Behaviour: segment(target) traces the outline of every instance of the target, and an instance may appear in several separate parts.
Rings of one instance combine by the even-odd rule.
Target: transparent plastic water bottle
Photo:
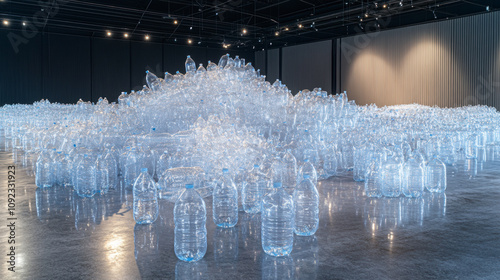
[[[403,178],[402,193],[407,197],[420,197],[424,189],[424,180],[425,172],[423,162],[419,160],[421,157],[410,156],[407,162],[404,163],[403,168],[403,174],[404,174]]]
[[[213,191],[213,218],[214,222],[217,226],[226,228],[233,227],[237,224],[238,218],[238,192],[236,186],[231,178],[227,168],[223,168],[223,175],[217,181]]]
[[[98,155],[98,157],[96,161],[95,176],[96,180],[95,181],[96,184],[95,189],[100,193],[104,194],[108,192],[109,190],[109,175],[106,163],[102,155]]]
[[[50,187],[52,186],[53,178],[52,180],[53,173],[50,167],[51,167],[51,159],[49,155],[46,151],[42,151],[42,152],[39,156],[36,162],[36,179],[35,179],[37,187]]]
[[[446,166],[437,156],[433,156],[435,157],[428,163],[426,173],[427,178],[426,183],[426,187],[428,191],[432,192],[443,193],[446,189],[447,185]]]
[[[94,196],[97,192],[95,181],[96,180],[95,175],[95,161],[88,154],[84,154],[83,158],[78,165],[77,170],[76,180],[76,184],[75,188],[78,195],[82,197],[90,197]]]
[[[382,197],[382,192],[380,168],[380,161],[377,157],[373,157],[368,164],[367,171],[365,177],[364,188],[365,186],[365,194],[369,197],[373,197],[378,198]]]
[[[196,65],[193,59],[192,59],[189,54],[185,62],[185,67],[186,73],[190,73],[194,74],[196,71]]]
[[[262,197],[262,193],[265,189],[267,182],[263,174],[261,174],[259,169],[259,165],[256,164],[249,174],[248,174],[243,183],[242,194],[242,200],[243,208],[246,213],[258,213],[261,211]]]
[[[186,184],[186,190],[180,195],[179,199],[175,202],[174,211],[175,234],[174,241],[174,250],[177,257],[181,260],[189,262],[195,262],[203,258],[207,250],[207,241],[206,218],[207,215],[205,203],[202,197],[193,188],[193,184]]]
[[[309,178],[316,187],[318,179],[318,175],[316,170],[309,160],[310,159],[305,159],[303,164],[300,167],[298,173],[297,180],[297,184],[298,184],[303,180],[304,176],[305,175],[309,175]]]
[[[292,194],[295,187],[297,183],[297,174],[298,172],[297,167],[297,163],[296,159],[292,153],[291,154],[291,149],[288,149],[284,156],[282,160],[283,168],[283,175],[282,182],[284,187],[289,194]]]
[[[125,161],[124,174],[124,182],[126,187],[132,187],[137,177],[139,176],[140,172],[140,166],[141,158],[137,151],[135,147],[134,147],[132,148],[131,148],[127,156]]]
[[[382,166],[382,174],[381,172],[382,180],[382,192],[384,196],[389,197],[397,197],[401,195],[401,187],[402,179],[401,181],[402,169],[402,165],[400,159],[396,156],[392,156],[385,161]]]
[[[147,168],[142,168],[139,176],[136,180],[133,187],[133,216],[136,223],[141,224],[147,224],[152,223],[158,218],[159,210],[157,188],[155,183],[149,174]]]
[[[296,235],[307,236],[313,235],[317,231],[319,223],[319,194],[315,185],[312,183],[308,174],[304,174],[302,182],[295,188],[293,196],[295,222],[294,231]]]
[[[294,220],[294,215],[293,211],[294,207],[293,199],[285,190],[282,186],[282,183],[276,182],[273,186],[274,188],[272,192],[264,197],[262,205],[261,222],[261,231],[262,247],[265,253],[274,256],[287,256],[292,252],[293,246]]]
[[[108,174],[108,181],[109,189],[115,189],[118,183],[118,169],[116,160],[112,153],[108,151],[105,156],[104,159],[104,163],[106,167]]]

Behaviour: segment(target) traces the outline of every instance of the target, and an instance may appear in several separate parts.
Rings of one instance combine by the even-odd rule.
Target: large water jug
[[[95,175],[95,161],[88,154],[84,154],[83,158],[78,165],[76,173],[76,183],[75,188],[78,195],[82,197],[90,197],[94,196],[97,192],[95,181],[96,180]]]
[[[447,185],[446,166],[439,158],[435,156],[432,160],[428,163],[426,173],[427,178],[426,183],[426,187],[428,191],[433,192],[443,193],[446,189]]]
[[[146,224],[153,223],[157,219],[159,211],[157,188],[155,183],[148,172],[148,168],[142,168],[139,176],[136,180],[133,187],[133,216],[136,223],[141,224]]]
[[[226,228],[235,226],[238,220],[238,191],[229,174],[228,169],[224,168],[223,171],[223,175],[217,181],[213,191],[213,218],[214,222],[217,226]]]
[[[295,189],[293,195],[293,199],[295,222],[294,233],[303,236],[308,236],[312,235],[317,231],[319,223],[319,194],[317,190],[316,185],[311,182],[309,174],[305,174],[302,181]]]
[[[381,174],[382,178],[381,183],[382,181],[382,192],[384,196],[389,197],[397,197],[401,195],[402,171],[402,165],[399,157],[393,155],[386,160],[382,165],[382,170]]]
[[[274,256],[287,256],[292,252],[293,246],[294,220],[294,212],[293,214],[294,205],[292,197],[286,192],[281,183],[274,183],[274,190],[263,198],[261,218],[261,233],[262,247],[265,253]]]
[[[261,211],[262,197],[262,192],[266,189],[267,183],[266,179],[262,173],[260,172],[259,165],[256,164],[252,170],[248,173],[243,183],[242,194],[242,200],[243,208],[246,213],[258,213]]]
[[[407,197],[420,197],[424,189],[424,183],[425,173],[424,164],[419,156],[410,156],[407,162],[404,163],[403,168],[403,176],[402,193]]]
[[[36,179],[35,179],[37,187],[50,187],[52,186],[53,178],[52,180],[53,173],[50,167],[51,167],[51,160],[50,156],[47,151],[42,151],[42,152],[39,156],[36,163]]]
[[[193,188],[193,184],[187,184],[185,190],[176,202],[174,208],[175,237],[174,238],[174,250],[177,257],[181,260],[189,262],[194,262],[203,258],[207,250],[206,209],[205,203],[203,199]]]

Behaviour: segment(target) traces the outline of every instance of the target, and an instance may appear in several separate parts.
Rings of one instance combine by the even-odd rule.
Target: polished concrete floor
[[[162,200],[160,207],[160,218],[152,225],[136,225],[132,217],[132,194],[129,190],[117,189],[106,195],[84,200],[76,196],[71,188],[57,187],[42,189],[36,187],[30,170],[22,167],[20,163],[15,163],[11,153],[1,152],[0,157],[0,225],[0,279],[262,279],[500,279],[500,162],[463,162],[448,170],[448,188],[445,195],[427,193],[420,199],[395,198],[370,199],[364,196],[362,186],[347,176],[331,178],[321,182],[318,187],[320,194],[320,228],[313,237],[295,237],[293,252],[289,257],[276,258],[268,256],[261,250],[260,229],[260,216],[240,212],[238,225],[232,229],[220,229],[215,227],[210,215],[207,220],[208,250],[204,258],[196,263],[185,263],[176,258],[173,247],[173,204]],[[9,214],[7,196],[9,165],[15,165],[15,211],[13,216]],[[8,237],[13,233],[6,225],[15,220],[15,272],[8,271],[10,246]],[[207,212],[211,214],[211,199],[207,198]]]

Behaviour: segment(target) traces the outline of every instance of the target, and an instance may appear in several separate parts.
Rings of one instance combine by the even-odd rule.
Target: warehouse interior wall
[[[497,28],[500,24],[500,12],[492,12],[467,17],[383,31],[372,29],[369,33],[319,42],[281,48],[282,54],[279,58],[280,78],[294,94],[303,89],[311,90],[315,87],[320,87],[331,93],[347,92],[349,99],[354,99],[357,104],[375,104],[380,106],[415,103],[432,106],[451,107],[482,104],[500,108],[500,33]],[[278,54],[278,49],[258,51],[260,57],[270,56],[271,51]],[[268,82],[275,82],[268,77]]]
[[[184,74],[184,63],[187,55],[191,55],[197,64],[202,63],[206,66],[209,59],[217,64],[221,56],[228,53],[233,57],[237,54],[248,62],[255,60],[254,52],[246,51],[208,48],[204,47],[171,45],[163,43],[132,41],[108,38],[101,38],[45,33],[40,33],[13,46],[8,36],[16,31],[0,30],[0,62],[2,66],[0,70],[0,105],[9,104],[30,104],[43,98],[52,102],[67,103],[76,103],[79,99],[95,102],[101,97],[105,97],[111,102],[115,102],[122,91],[140,90],[145,83],[145,71],[150,70],[158,76],[163,78],[165,72],[174,73],[178,70]]]

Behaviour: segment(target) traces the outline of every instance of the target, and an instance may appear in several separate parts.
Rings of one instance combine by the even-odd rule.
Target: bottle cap
[[[282,182],[275,182],[273,185],[274,188],[278,188],[282,187]]]
[[[142,167],[141,172],[147,172],[148,170],[148,168],[143,168]]]
[[[310,175],[308,174],[304,174],[303,177],[305,179],[309,179],[310,177]]]
[[[193,184],[187,184],[185,185],[186,189],[192,189],[193,188]]]
[[[223,168],[222,171],[223,173],[227,173],[228,171],[228,169],[227,168]]]
[[[259,168],[259,165],[258,164],[254,164],[254,168]]]

